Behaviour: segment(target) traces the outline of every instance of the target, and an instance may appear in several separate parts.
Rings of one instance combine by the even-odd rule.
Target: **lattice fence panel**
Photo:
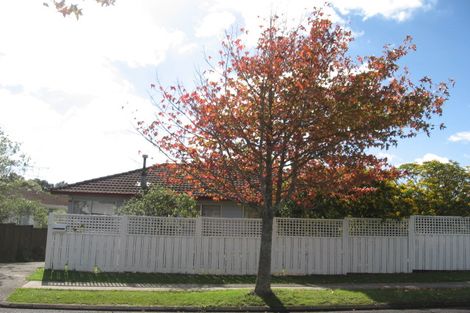
[[[98,233],[101,234],[119,234],[121,221],[121,217],[117,216],[91,215],[69,214],[60,214],[54,216],[54,220],[56,224],[62,224],[66,225],[66,232]]]
[[[227,218],[202,218],[202,227],[201,231],[203,236],[216,237],[261,237],[262,224],[261,219],[249,219]]]
[[[343,229],[343,221],[334,219],[311,219],[289,218],[277,218],[277,235],[280,236],[292,237],[296,236],[303,237],[341,237]]]
[[[416,216],[415,223],[415,230],[416,234],[438,234],[461,235],[470,235],[470,217],[456,217],[434,216]]]
[[[158,217],[138,216],[129,216],[128,223],[128,234],[133,235],[147,235],[170,236],[195,236],[196,219],[190,218]]]
[[[349,236],[384,236],[391,237],[408,236],[408,220],[393,220],[389,219],[385,220],[381,219],[372,219],[364,218],[358,219],[354,218],[349,220]]]

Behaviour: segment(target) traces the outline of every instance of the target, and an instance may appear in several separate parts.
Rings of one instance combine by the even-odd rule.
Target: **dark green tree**
[[[21,190],[28,189],[37,191],[41,191],[41,187],[37,182],[25,180],[20,174],[27,166],[29,159],[21,151],[20,144],[11,140],[0,128],[0,223],[8,220],[19,222],[22,216],[33,216],[36,225],[44,227],[47,223],[47,209],[37,202],[25,199],[21,194]]]
[[[193,217],[197,216],[199,212],[197,209],[195,200],[185,193],[178,193],[172,190],[155,185],[146,192],[130,200],[122,207],[118,209],[118,214],[129,215],[162,216],[169,217]]]
[[[6,135],[4,131],[0,128],[0,179],[6,179],[13,174],[17,174],[23,170],[24,170],[28,163],[28,158],[21,152],[19,143],[13,141]]]
[[[422,164],[413,163],[401,165],[400,169],[404,171],[403,182],[402,182],[404,197],[413,200],[414,214],[439,215],[453,215],[466,216],[470,215],[470,173],[469,168],[465,168],[461,166],[456,162],[443,163],[438,161],[429,161]]]
[[[371,191],[366,193],[358,194],[352,194],[351,196],[341,197],[327,193],[320,193],[315,196],[312,206],[304,207],[295,203],[287,203],[279,213],[279,216],[290,217],[315,218],[333,218],[356,217],[391,218],[399,218],[408,216],[414,214],[414,209],[413,202],[406,193],[406,188],[393,179],[381,181],[376,181],[367,186]]]
[[[348,197],[338,197],[333,194],[324,192],[316,195],[311,206],[304,207],[299,204],[292,202],[286,203],[279,212],[279,216],[292,217],[333,218],[360,217],[397,218],[407,217],[411,215],[447,215],[470,216],[470,169],[460,166],[457,162],[443,163],[436,161],[430,161],[422,164],[414,163],[405,164],[399,167],[401,173],[397,178],[373,182],[364,188],[371,188],[370,192]]]

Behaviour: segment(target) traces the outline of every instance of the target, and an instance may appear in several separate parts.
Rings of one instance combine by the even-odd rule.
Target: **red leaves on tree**
[[[351,33],[325,19],[321,11],[314,11],[308,20],[308,27],[300,25],[295,29],[280,28],[277,17],[271,18],[269,26],[264,28],[254,50],[246,48],[241,39],[227,36],[208,76],[202,76],[200,85],[190,92],[182,86],[172,86],[169,91],[160,85],[161,101],[153,101],[159,110],[158,123],[151,123],[152,129],[141,127],[141,132],[172,161],[179,164],[170,179],[183,179],[216,199],[227,199],[261,208],[263,221],[256,294],[269,294],[272,228],[274,211],[285,202],[293,202],[309,208],[316,193],[327,193],[349,197],[370,191],[369,182],[395,175],[395,171],[387,171],[385,162],[368,153],[370,148],[387,148],[397,144],[397,139],[415,136],[419,131],[427,133],[434,127],[429,121],[433,115],[442,113],[441,107],[449,95],[447,85],[442,83],[435,87],[430,78],[424,77],[416,84],[410,80],[408,70],[399,68],[398,61],[415,47],[408,36],[398,49],[385,46],[382,56],[358,56],[355,63],[348,53],[348,44],[352,40]]]
[[[369,148],[387,148],[396,144],[398,138],[414,137],[418,132],[428,133],[433,127],[429,120],[433,115],[442,113],[442,105],[449,96],[447,84],[441,83],[436,87],[427,76],[416,83],[412,82],[406,68],[401,68],[398,63],[407,53],[416,49],[409,36],[398,48],[385,47],[382,55],[351,58],[348,54],[348,46],[352,39],[350,32],[333,24],[319,11],[314,11],[308,20],[308,27],[300,26],[295,29],[279,28],[276,17],[271,19],[269,27],[265,27],[255,49],[246,48],[241,38],[226,36],[212,72],[217,78],[201,77],[201,84],[193,90],[188,91],[182,86],[161,87],[161,101],[154,101],[158,109],[158,123],[153,124],[147,136],[170,160],[180,164],[186,180],[191,180],[214,195],[239,202],[253,204],[266,210],[278,207],[284,201],[302,199],[305,205],[309,205],[307,195],[313,197],[319,191],[349,195],[368,191],[367,182],[383,178],[387,164],[367,152]]]

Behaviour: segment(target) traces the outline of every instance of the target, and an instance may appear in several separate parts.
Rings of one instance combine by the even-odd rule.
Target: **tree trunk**
[[[262,229],[258,270],[258,271],[254,293],[260,296],[264,296],[272,294],[271,285],[271,258],[272,242],[273,220],[273,216],[274,216],[272,207],[268,204],[269,205],[265,205],[262,216]]]

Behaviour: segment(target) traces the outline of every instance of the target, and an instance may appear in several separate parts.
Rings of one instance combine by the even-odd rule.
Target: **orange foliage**
[[[402,69],[397,63],[408,53],[416,48],[408,36],[398,48],[385,47],[382,56],[348,56],[348,46],[352,39],[351,33],[326,19],[320,11],[313,11],[308,20],[308,25],[290,29],[279,27],[278,19],[274,17],[263,31],[255,48],[247,48],[240,36],[227,36],[213,68],[201,75],[201,84],[192,91],[180,85],[156,88],[162,93],[154,102],[158,109],[158,120],[147,126],[142,125],[141,131],[172,161],[179,163],[186,179],[191,179],[214,196],[239,202],[255,204],[266,209],[274,208],[287,200],[298,201],[300,195],[314,196],[318,191],[349,195],[368,191],[367,182],[382,179],[395,172],[388,172],[386,162],[368,153],[369,148],[387,148],[396,144],[398,138],[414,137],[418,132],[428,133],[433,127],[429,119],[436,114],[441,114],[441,106],[449,96],[447,84],[441,83],[437,89],[427,76],[416,83],[411,81],[407,69]],[[302,201],[308,201],[308,197],[302,197]]]

